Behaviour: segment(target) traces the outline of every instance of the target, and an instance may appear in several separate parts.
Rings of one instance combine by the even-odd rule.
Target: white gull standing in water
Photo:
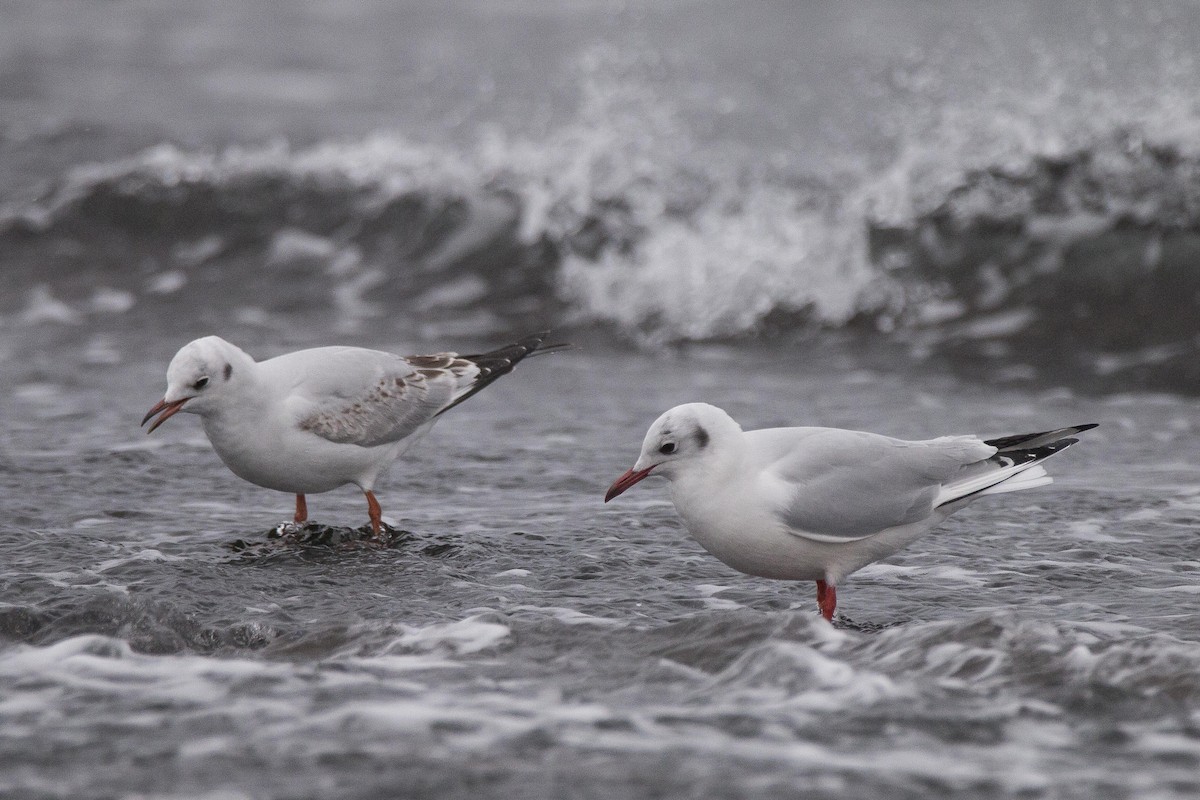
[[[766,578],[816,581],[820,614],[831,621],[836,607],[836,588],[842,579],[863,567],[897,552],[979,497],[1041,486],[1053,482],[1039,462],[1075,443],[1074,435],[1097,426],[1088,424],[983,441],[975,436],[949,436],[923,441],[906,441],[871,433],[818,427],[779,428],[745,431],[723,409],[694,402],[669,409],[650,426],[635,465],[612,484],[605,497],[605,503],[653,473],[669,479],[672,501],[690,533],[713,555],[738,571]]]
[[[214,335],[197,339],[180,348],[167,369],[167,393],[144,417],[142,426],[158,415],[148,433],[179,411],[198,414],[214,450],[232,472],[251,483],[296,495],[295,523],[307,521],[306,496],[355,483],[365,494],[371,526],[376,536],[382,532],[381,509],[372,489],[381,472],[418,441],[444,413],[486,387],[528,356],[558,350],[566,345],[541,346],[546,334],[538,334],[491,352],[475,355],[448,353],[408,356],[354,347],[324,347],[297,351],[259,362],[237,347]]]

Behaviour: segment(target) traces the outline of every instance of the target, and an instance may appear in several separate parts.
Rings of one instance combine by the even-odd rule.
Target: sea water
[[[1192,797],[1200,792],[1200,431],[1195,350],[1197,130],[1194,8],[1186,3],[1006,3],[973,9],[882,3],[839,9],[807,4],[631,3],[137,3],[8,5],[0,32],[0,203],[0,793],[14,797]],[[668,406],[699,399],[724,407],[746,427],[820,423],[915,438],[951,433],[1010,434],[1090,421],[1101,425],[1048,464],[1054,486],[979,501],[912,546],[844,581],[834,627],[818,618],[813,586],[743,577],[710,557],[683,530],[657,478],[604,505],[603,492],[635,460],[645,428]],[[220,464],[193,417],[180,414],[148,438],[137,423],[162,394],[169,357],[189,339],[217,332],[259,357],[336,342],[410,353],[484,350],[545,327],[578,349],[531,361],[448,415],[376,488],[394,536],[385,548],[353,542],[367,509],[354,487],[308,498],[321,538],[278,538],[293,498],[242,483]]]

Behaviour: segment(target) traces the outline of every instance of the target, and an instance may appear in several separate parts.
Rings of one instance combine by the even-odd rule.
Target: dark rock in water
[[[369,524],[356,528],[332,526],[309,522],[302,525],[283,523],[266,532],[263,540],[253,540],[237,539],[229,544],[230,549],[240,553],[260,553],[273,551],[281,547],[312,548],[339,548],[368,547],[385,548],[398,546],[412,537],[411,532],[384,525],[381,533],[377,538]]]
[[[301,526],[290,523],[283,523],[264,533],[261,539],[236,539],[228,545],[231,550],[249,557],[270,557],[291,552],[320,552],[388,549],[411,545],[418,546],[421,555],[433,558],[448,557],[460,551],[463,545],[455,535],[438,535],[417,537],[413,532],[384,525],[384,530],[377,538],[369,525],[353,528],[323,525],[311,522]]]

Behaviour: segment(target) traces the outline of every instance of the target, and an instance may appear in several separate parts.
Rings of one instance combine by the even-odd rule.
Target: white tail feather
[[[1035,466],[978,492],[977,495],[993,495],[1034,488],[1053,483],[1053,478],[1047,474],[1044,468],[1039,465]]]
[[[970,495],[998,494],[1033,488],[1051,483],[1052,479],[1037,460],[1023,463],[1015,464],[944,485],[934,503],[935,507],[940,506]]]

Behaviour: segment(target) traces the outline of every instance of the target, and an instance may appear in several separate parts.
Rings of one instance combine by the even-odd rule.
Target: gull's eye
[[[209,378],[206,376],[198,379],[192,386],[193,389],[198,391],[204,389],[209,382]]]
[[[667,442],[662,445],[659,449],[659,453],[666,455],[673,454],[676,450],[676,444],[673,442]]]

